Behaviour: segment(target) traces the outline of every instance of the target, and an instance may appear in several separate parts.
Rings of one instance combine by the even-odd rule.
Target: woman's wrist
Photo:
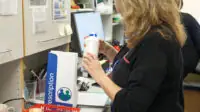
[[[104,72],[102,75],[101,73],[101,76],[97,79],[96,80],[97,83],[102,86],[103,85],[103,81],[107,78],[108,78]]]
[[[123,88],[121,88],[113,82],[110,78],[105,75],[101,77],[100,77],[97,83],[99,84],[111,99],[113,101],[114,101],[116,94]]]
[[[112,46],[108,45],[105,43],[103,50],[104,49],[103,51],[105,52],[103,52],[105,56],[107,54],[108,50],[112,49]]]
[[[105,42],[104,41],[103,49],[102,47],[101,53],[105,55],[111,62],[113,61],[118,52],[114,47],[109,44]]]
[[[104,51],[104,55],[109,56],[110,53],[114,50],[115,50],[112,46],[109,46],[104,48],[105,50]]]
[[[107,57],[108,57],[111,62],[113,61],[118,52],[118,51],[113,48],[109,49],[108,49],[105,55]]]

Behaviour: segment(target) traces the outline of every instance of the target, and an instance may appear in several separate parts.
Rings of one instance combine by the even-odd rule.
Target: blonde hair
[[[123,21],[125,25],[125,36],[129,38],[127,43],[129,48],[134,47],[142,40],[146,33],[150,30],[151,26],[160,25],[162,25],[162,23],[165,23],[169,25],[169,29],[170,27],[176,35],[176,39],[182,47],[184,45],[186,36],[183,25],[181,24],[179,10],[175,1],[176,0],[117,0],[117,4],[120,6],[119,9],[122,16],[123,17]],[[161,31],[162,35],[163,34],[165,32]]]

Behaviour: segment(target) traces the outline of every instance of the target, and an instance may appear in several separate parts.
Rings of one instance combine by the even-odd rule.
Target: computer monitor
[[[102,22],[100,13],[96,12],[84,12],[80,13],[72,13],[72,28],[74,32],[72,36],[72,40],[71,47],[73,50],[73,51],[77,52],[82,55],[82,54],[84,50],[84,37],[88,36],[91,33],[96,33],[98,38],[103,40],[105,39],[104,34]]]

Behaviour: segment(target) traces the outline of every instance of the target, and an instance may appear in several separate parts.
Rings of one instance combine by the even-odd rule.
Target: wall
[[[200,10],[199,12],[200,8],[200,0],[182,0],[184,1],[184,5],[182,11],[185,12],[189,13],[195,17],[200,24]]]

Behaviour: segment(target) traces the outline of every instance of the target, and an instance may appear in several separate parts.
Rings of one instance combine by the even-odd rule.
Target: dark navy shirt
[[[184,63],[184,78],[189,74],[187,73],[191,73],[195,72],[195,70],[199,60],[200,48],[200,26],[198,22],[196,21],[194,17],[189,14],[185,13],[181,13],[182,21],[183,25],[184,23],[186,33],[187,35],[187,39],[185,44],[183,48],[182,48]]]
[[[181,50],[180,46],[176,40],[173,33],[169,33],[171,39],[164,39],[161,34],[152,30],[155,29],[163,29],[159,26],[157,27],[152,27],[151,31],[145,35],[143,40],[133,49],[129,49],[126,47],[123,48],[115,58],[114,63],[118,60],[120,62],[113,68],[112,80],[119,86],[123,88],[122,90],[117,93],[113,102],[112,111],[115,112],[183,112],[183,109],[179,102],[180,94],[181,83],[182,83],[181,78],[183,71],[183,64]]]

